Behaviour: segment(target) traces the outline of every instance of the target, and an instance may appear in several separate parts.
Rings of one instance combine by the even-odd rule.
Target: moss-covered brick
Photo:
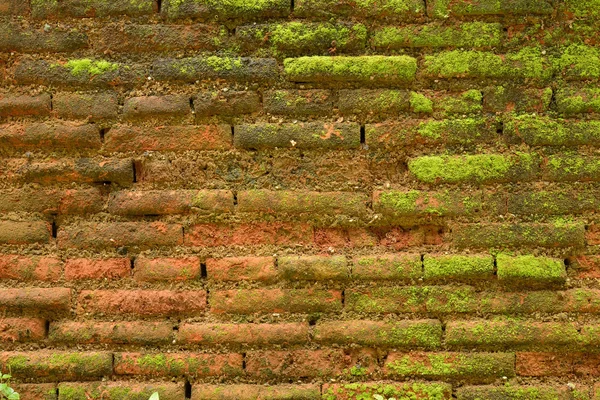
[[[551,14],[554,10],[551,1],[539,0],[506,0],[502,1],[492,0],[462,0],[458,1],[448,0],[433,0],[428,3],[428,16],[436,18],[447,18],[451,16],[466,16],[497,15],[512,14],[516,15],[539,14]]]
[[[43,32],[39,30],[21,28],[18,24],[12,23],[2,23],[0,26],[0,51],[7,52],[15,51],[26,53],[53,52],[72,52],[79,49],[83,49],[88,47],[88,36],[84,33],[74,30],[59,29],[48,32]]]
[[[539,146],[566,146],[589,145],[596,145],[600,144],[600,121],[594,121],[574,122],[531,114],[525,114],[521,115],[507,117],[504,122],[504,132],[508,140],[517,143],[522,141],[530,145]]]
[[[376,281],[384,280],[413,281],[422,277],[422,264],[420,254],[403,254],[376,255],[370,256],[355,256],[352,262],[352,279],[361,280],[367,281],[371,280]]]
[[[444,400],[452,398],[452,388],[450,384],[440,383],[357,383],[335,384],[324,384],[322,400],[364,400],[377,399],[377,395],[385,399],[391,398],[395,399],[428,400]]]
[[[575,181],[600,181],[600,158],[591,156],[583,156],[576,154],[562,154],[558,155],[548,156],[543,166],[543,178],[550,181],[562,181],[566,182]]]
[[[457,156],[425,156],[411,159],[408,164],[409,171],[420,181],[428,183],[462,183],[485,184],[500,182],[525,181],[533,179],[537,174],[539,167],[538,155],[533,154],[519,153],[510,155],[492,154],[484,154]]]
[[[600,192],[593,190],[539,190],[533,191],[529,190],[524,192],[500,194],[496,192],[486,193],[484,202],[489,210],[495,214],[538,215],[555,215],[580,214],[598,209],[600,205]]]
[[[55,0],[31,0],[31,10],[33,18],[58,18],[73,17],[77,18],[100,17],[105,17],[125,15],[130,16],[141,16],[155,13],[155,6],[153,0],[117,0],[113,1],[93,0],[63,0],[59,1]]]
[[[449,321],[446,326],[446,344],[454,348],[465,348],[470,349],[474,348],[495,350],[510,349],[550,349],[557,348],[561,349],[570,348],[575,349],[581,344],[581,340],[577,324],[561,322],[539,322],[522,319],[502,317],[498,319],[488,320],[454,321]]]
[[[314,17],[327,19],[339,16],[345,17],[368,18],[375,18],[396,21],[408,21],[425,16],[425,5],[423,0],[381,0],[383,1],[372,0],[296,0],[294,4],[294,15],[300,17]]]
[[[240,41],[240,45],[246,50],[252,51],[269,47],[278,55],[290,56],[313,55],[325,55],[334,50],[338,53],[350,53],[364,50],[367,37],[367,30],[364,25],[351,23],[307,22],[294,21],[278,24],[265,24],[241,26],[236,28],[236,38]]]
[[[106,399],[115,400],[147,400],[156,391],[159,395],[161,400],[176,400],[185,397],[184,383],[145,383],[115,382],[71,383],[65,382],[58,385],[58,400],[102,400]]]
[[[205,118],[209,118],[216,115],[226,117],[232,117],[259,112],[261,109],[261,102],[258,93],[251,91],[230,91],[212,91],[199,93],[193,97],[193,105],[197,123]]]
[[[597,48],[580,44],[572,44],[563,49],[562,54],[554,59],[554,65],[557,71],[562,74],[567,79],[577,80],[596,79],[600,77],[600,50]]]
[[[567,12],[572,13],[576,18],[585,20],[589,19],[592,20],[597,21],[600,16],[600,0],[566,0],[563,2],[565,8]]]
[[[360,128],[358,124],[352,123],[332,123],[310,122],[304,123],[297,123],[240,125],[235,127],[234,146],[238,148],[249,149],[287,148],[310,149],[352,149],[360,147]]]
[[[494,400],[498,399],[525,400],[565,400],[571,398],[567,389],[560,389],[548,386],[537,385],[531,386],[516,386],[507,384],[503,386],[466,386],[457,389],[457,399],[462,400],[476,400],[485,399]]]
[[[438,348],[441,344],[442,329],[441,324],[438,320],[424,320],[391,322],[377,321],[353,320],[355,321],[341,321],[321,322],[316,325],[314,332],[314,339],[317,343],[326,344],[357,344],[363,346],[402,348]]]
[[[534,287],[538,288],[545,287],[552,287],[564,285],[567,276],[565,266],[562,260],[543,257],[537,257],[532,255],[518,256],[509,256],[505,254],[498,254],[496,259],[498,280],[502,283],[510,287],[525,287],[529,288]]]
[[[433,101],[421,93],[411,92],[410,99],[410,108],[412,112],[424,114],[431,114],[433,111]]]
[[[350,270],[346,256],[283,256],[278,258],[278,269],[283,279],[291,281],[308,281],[341,280],[348,280],[350,277]]]
[[[426,282],[435,281],[440,281],[449,283],[454,282],[465,282],[483,280],[489,280],[493,278],[494,268],[493,256],[487,255],[434,255],[426,254],[423,259],[424,271],[424,278]]]
[[[234,22],[260,20],[268,18],[286,17],[291,12],[291,5],[290,0],[165,0],[162,4],[161,13],[171,19],[189,18],[190,17],[206,21],[210,21],[216,19]]]
[[[417,62],[415,58],[405,55],[400,56],[358,56],[354,57],[342,56],[320,56],[293,58],[284,59],[284,69],[287,79],[294,82],[353,82],[366,84],[373,83],[385,83],[386,85],[407,84],[415,79],[417,68]]]
[[[341,113],[347,115],[373,115],[378,116],[395,115],[401,112],[410,110],[410,102],[411,92],[403,90],[377,89],[364,89],[359,90],[353,89],[341,89],[338,94],[338,108]]]
[[[198,377],[221,376],[237,376],[243,373],[242,365],[243,355],[234,353],[228,354],[182,353],[116,353],[114,361],[114,374],[124,376],[181,376]]]
[[[500,248],[533,247],[559,248],[566,247],[584,247],[585,229],[583,223],[558,221],[554,223],[502,223],[480,224],[459,224],[453,227],[453,244],[460,248]]]
[[[378,191],[374,193],[373,200],[373,208],[375,212],[380,213],[385,217],[393,219],[396,218],[420,216],[438,216],[442,217],[449,216],[472,215],[480,211],[483,207],[482,198],[480,193],[467,193],[456,191],[445,191],[429,192],[413,190],[407,191],[391,190],[389,191]]]
[[[484,110],[488,112],[500,113],[509,112],[543,112],[549,109],[553,93],[551,88],[540,89],[526,88],[504,84],[506,85],[490,87],[483,89],[483,102]]]
[[[227,400],[274,399],[321,400],[320,384],[279,384],[275,385],[253,384],[235,384],[230,383],[217,385],[196,383],[193,386],[193,400],[212,399]]]
[[[193,57],[178,59],[157,59],[152,65],[152,78],[163,81],[176,81],[193,83],[197,81],[221,79],[237,81],[271,81],[277,79],[279,72],[276,59],[266,58],[229,57],[211,56],[205,57]]]
[[[470,90],[456,94],[446,94],[434,97],[434,112],[443,116],[455,114],[467,115],[470,114],[478,114],[482,112],[483,108],[483,94],[480,90],[472,89]]]
[[[331,115],[333,111],[333,97],[330,90],[315,89],[313,90],[270,90],[263,93],[263,106],[266,113],[278,115],[286,115],[296,117],[322,116]]]
[[[463,380],[473,382],[489,382],[504,377],[515,377],[515,355],[511,353],[457,353],[447,352],[435,353],[413,352],[411,353],[393,353],[389,354],[384,366],[386,374],[393,377],[409,377],[446,380]]]
[[[600,113],[600,88],[596,87],[586,87],[581,89],[567,88],[562,88],[557,90],[556,95],[556,102],[557,110],[561,113],[568,116],[576,114],[595,113]]]
[[[370,41],[372,47],[378,50],[399,50],[409,47],[417,48],[424,47],[461,47],[482,48],[495,46],[499,45],[502,37],[502,27],[500,23],[468,22],[455,26],[447,26],[439,24],[419,25],[413,25],[402,27],[391,26],[379,28],[373,31]]]
[[[423,73],[425,77],[440,78],[472,78],[511,79],[529,79],[538,82],[548,81],[553,73],[552,65],[543,54],[541,48],[531,47],[525,47],[517,52],[500,55],[489,52],[470,50],[457,50],[442,52],[438,54],[425,56]]]
[[[29,15],[31,10],[29,2],[24,2],[16,0],[2,0],[0,3],[1,7],[0,8],[0,15],[5,16],[13,16],[11,15],[20,16]]]

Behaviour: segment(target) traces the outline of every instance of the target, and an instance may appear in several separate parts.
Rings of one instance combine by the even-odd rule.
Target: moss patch
[[[566,271],[564,263],[560,260],[543,257],[538,257],[531,255],[513,257],[503,254],[497,254],[497,273],[499,281],[503,282],[510,285],[524,286],[528,287],[532,286],[541,287],[564,284],[566,277]]]
[[[87,75],[92,76],[114,71],[119,70],[119,64],[109,62],[104,60],[96,61],[89,59],[76,59],[74,60],[70,60],[63,66],[69,69],[72,75],[77,76]]]
[[[446,255],[425,255],[424,262],[425,280],[446,281],[450,282],[457,281],[488,280],[492,278],[494,270],[493,257],[484,255],[478,256]]]

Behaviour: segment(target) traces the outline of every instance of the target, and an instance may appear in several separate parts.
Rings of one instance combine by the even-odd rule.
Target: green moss
[[[433,112],[433,102],[425,96],[421,94],[415,92],[411,92],[410,102],[411,110],[417,113],[427,113],[429,114]]]
[[[531,255],[513,257],[503,254],[497,254],[497,265],[498,269],[497,273],[499,281],[506,281],[512,285],[516,284],[529,285],[535,284],[540,285],[548,285],[565,283],[566,275],[566,271],[564,263],[560,260],[543,257],[538,257]]]
[[[323,394],[323,400],[334,400],[340,398],[351,400],[373,400],[377,398],[373,395],[379,395],[386,399],[411,400],[421,399],[436,400],[441,400],[446,399],[451,390],[450,384],[436,383],[401,383],[387,384],[365,383],[349,383],[328,388]]]
[[[481,113],[483,110],[483,94],[478,90],[473,89],[457,95],[451,95],[445,96],[435,102],[435,111],[441,111],[445,114],[470,114]]]
[[[565,0],[566,8],[571,12],[578,18],[587,19],[592,19],[597,20],[600,16],[600,0]]]
[[[234,69],[242,68],[242,63],[240,58],[210,56],[205,59],[206,64],[215,71],[230,71]]]
[[[460,118],[462,119],[433,120],[420,123],[417,130],[419,136],[429,142],[438,142],[467,144],[482,141],[487,141],[490,136],[491,129],[483,119],[475,118]]]
[[[17,355],[19,356],[14,356],[9,358],[5,363],[6,368],[8,369],[8,373],[13,373],[26,369],[29,365],[29,359],[25,356]]]
[[[596,113],[600,112],[600,88],[591,87],[587,87],[578,90],[564,89],[559,89],[556,95],[556,99],[558,111],[565,114]]]
[[[485,279],[491,279],[494,271],[493,258],[490,256],[473,256],[451,255],[436,255],[438,256],[425,255],[424,261],[425,280],[438,280],[459,281]]]
[[[319,48],[327,49],[333,47],[339,48],[341,50],[353,42],[365,44],[367,32],[365,26],[361,24],[357,24],[353,26],[345,25],[336,25],[329,23],[321,23],[311,24],[299,22],[289,22],[291,23],[279,24],[274,26],[270,33],[270,42],[278,49],[284,52],[289,49],[308,50]]]
[[[596,78],[600,77],[600,51],[596,48],[579,44],[572,44],[565,49],[560,57],[555,60],[555,66],[557,69],[568,77],[581,78],[581,79]]]
[[[119,65],[115,63],[111,63],[107,61],[102,60],[98,61],[94,61],[90,59],[76,59],[74,60],[69,60],[65,65],[66,68],[70,70],[71,74],[75,76],[87,75],[92,76],[114,71],[119,70]],[[56,66],[56,63],[51,66]]]
[[[440,216],[470,214],[482,208],[482,201],[471,196],[466,196],[459,192],[451,192],[447,191],[435,192],[425,192],[412,190],[407,192],[399,191],[388,191],[381,193],[376,209],[385,215],[398,216],[412,216],[420,214]]]

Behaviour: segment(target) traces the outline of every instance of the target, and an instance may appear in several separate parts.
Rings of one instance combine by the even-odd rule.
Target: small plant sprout
[[[0,399],[5,400],[20,400],[20,396],[11,386],[10,388],[10,383],[11,375],[7,374],[0,374]]]

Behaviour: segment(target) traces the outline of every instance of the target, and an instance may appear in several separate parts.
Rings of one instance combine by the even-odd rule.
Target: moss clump
[[[375,206],[377,211],[382,213],[387,216],[412,216],[421,214],[426,215],[441,216],[471,214],[482,208],[483,205],[480,199],[457,192],[442,191],[440,192],[425,192],[412,190],[407,192],[397,191],[388,191],[381,193],[378,203]]]
[[[497,0],[480,0],[464,2],[456,2],[449,0],[435,0],[433,3],[433,15],[438,18],[448,18],[451,14],[458,15],[488,15],[511,14],[551,14],[554,10],[552,6],[549,2],[541,0],[536,1],[526,0],[499,1]]]
[[[492,131],[484,119],[473,118],[465,118],[461,119],[452,119],[437,121],[429,121],[421,123],[417,130],[418,135],[425,141],[430,142],[441,142],[449,144],[455,143],[460,144],[468,144],[478,142],[484,142],[494,138]]]
[[[69,60],[65,65],[66,68],[69,69],[72,75],[77,76],[87,75],[92,76],[114,71],[119,70],[119,65],[115,63],[111,63],[107,61],[102,60],[98,61],[94,61],[88,58],[84,59]]]
[[[436,101],[435,108],[436,111],[440,111],[444,114],[470,114],[481,113],[483,109],[483,94],[478,90],[473,89],[462,93],[458,95],[451,95],[445,96]]]
[[[491,279],[494,271],[493,258],[490,256],[472,256],[450,255],[425,255],[424,260],[424,275],[426,280],[434,280],[438,281],[442,280],[455,281],[467,281]]]
[[[298,16],[306,17],[311,16],[332,17],[336,15],[351,16],[388,18],[393,20],[404,19],[405,17],[423,14],[425,10],[424,4],[422,0],[303,0],[296,4],[294,11]]]
[[[600,0],[565,0],[565,4],[568,10],[574,14],[577,18],[586,19],[590,18],[596,20],[600,17]]]
[[[410,102],[411,110],[416,113],[427,113],[429,114],[433,112],[433,101],[428,98],[422,94],[411,92]]]
[[[600,181],[600,159],[595,157],[588,157],[576,155],[552,155],[547,158],[545,175],[546,179],[553,181]]]
[[[579,44],[572,44],[565,49],[560,57],[554,61],[555,67],[562,73],[571,78],[578,78],[583,79],[596,78],[600,77],[600,51],[596,48]]]
[[[595,113],[600,113],[600,88],[584,88],[579,90],[561,89],[558,90],[556,96],[557,107],[559,112],[566,114]]]
[[[279,51],[285,54],[294,53],[304,53],[317,50],[326,51],[331,48],[341,51],[364,47],[367,36],[367,31],[365,26],[361,24],[350,25],[346,24],[290,22],[273,26],[267,34],[272,45]]]
[[[206,65],[213,70],[217,72],[224,71],[230,71],[236,69],[242,68],[242,62],[240,58],[222,57],[214,56],[210,56],[205,59]]]
[[[563,284],[566,278],[566,271],[564,263],[560,260],[543,257],[538,257],[531,255],[513,257],[505,254],[497,254],[498,279],[511,285],[538,286],[546,286],[550,285]]]

